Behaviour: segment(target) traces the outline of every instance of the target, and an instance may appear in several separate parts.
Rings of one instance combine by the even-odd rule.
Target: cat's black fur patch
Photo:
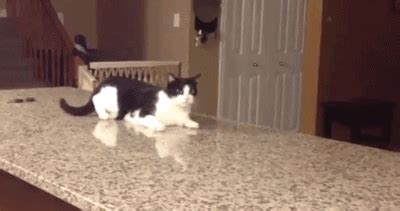
[[[69,105],[64,98],[63,98],[59,100],[59,105],[64,112],[74,116],[82,116],[87,115],[95,111],[94,106],[91,99],[85,105],[78,107],[74,107]]]
[[[103,81],[101,87],[108,86],[116,87],[117,91],[119,112],[117,119],[122,119],[128,112],[132,112],[136,110],[141,109],[140,116],[142,117],[153,113],[155,108],[155,104],[158,98],[157,93],[163,89],[144,82],[120,77],[112,77]]]
[[[161,88],[141,81],[118,77],[111,77],[106,79],[95,89],[88,102],[88,103],[80,107],[73,107],[68,104],[65,99],[60,99],[60,107],[67,113],[76,116],[85,116],[95,111],[92,99],[102,88],[108,86],[115,87],[117,90],[117,95],[119,111],[117,118],[119,120],[124,118],[127,113],[132,112],[141,108],[140,116],[142,117],[150,114],[154,114],[155,110],[155,105],[158,99],[158,93],[163,89]],[[169,82],[165,91],[169,97],[177,96],[181,93],[185,85],[189,85],[191,94],[195,96],[197,93],[197,80],[200,76],[200,74],[191,78],[178,78],[172,75],[169,76],[173,78]]]

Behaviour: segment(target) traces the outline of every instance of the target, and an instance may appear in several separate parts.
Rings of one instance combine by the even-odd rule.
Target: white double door
[[[299,129],[301,105],[303,55],[305,23],[305,17],[307,0],[224,0],[222,4],[222,25],[220,82],[218,116],[221,118],[262,125],[288,130],[295,130]]]

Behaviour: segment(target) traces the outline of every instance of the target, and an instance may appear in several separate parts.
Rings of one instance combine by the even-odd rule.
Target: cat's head
[[[177,77],[170,73],[168,78],[167,93],[170,98],[174,98],[178,104],[181,104],[181,106],[187,106],[193,104],[194,100],[194,98],[197,94],[197,84],[201,74],[197,74],[196,76],[187,78],[183,78]]]

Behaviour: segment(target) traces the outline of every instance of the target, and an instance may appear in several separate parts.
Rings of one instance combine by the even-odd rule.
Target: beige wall
[[[146,0],[130,0],[114,1],[100,0],[98,2],[108,6],[103,7],[99,4],[98,12],[104,14],[104,17],[99,17],[98,27],[99,45],[100,49],[111,50],[116,50],[128,46],[125,50],[133,59],[142,60],[176,60],[182,62],[182,69],[183,75],[188,75],[189,57],[189,35],[190,13],[191,1],[185,0],[170,0],[166,1]],[[180,13],[180,28],[173,28],[173,13]],[[106,14],[107,11],[121,14]],[[116,23],[120,24],[117,27]]]
[[[217,115],[218,97],[218,83],[219,61],[219,44],[220,40],[218,36],[216,40],[210,36],[208,42],[201,46],[197,47],[195,45],[195,40],[196,32],[194,29],[194,13],[191,9],[191,17],[190,36],[189,45],[190,43],[189,60],[189,64],[190,74],[193,75],[198,73],[202,73],[198,86],[199,86],[199,90],[195,106],[194,107],[194,111],[201,113],[215,116]],[[220,30],[220,24],[219,27]]]
[[[76,2],[78,1],[64,0],[51,0],[54,7],[57,12],[63,12],[64,16],[64,25],[72,40],[76,34],[84,34],[87,38],[87,43],[89,48],[97,48],[96,10],[96,0],[87,0]]]
[[[189,74],[189,30],[191,10],[191,1],[185,0],[172,0],[166,1],[144,0],[127,0],[115,1],[99,0],[97,9],[98,17],[97,27],[99,48],[110,52],[124,50],[126,55],[130,55],[132,59],[143,60],[176,60],[182,62],[182,71],[185,76]],[[180,28],[173,27],[173,17],[174,13],[180,13]]]
[[[319,68],[320,48],[322,28],[323,1],[319,0],[309,0],[308,4],[306,21],[305,44],[304,56],[303,81],[302,107],[301,118],[301,124],[300,131],[306,133],[315,135],[316,133],[317,107],[318,101],[318,86]]]
[[[105,56],[109,59],[118,60],[139,60],[143,58],[143,30],[144,0],[137,1],[127,0],[110,1],[108,0],[97,0],[97,25],[98,47],[102,52],[103,56]]]
[[[194,109],[197,112],[213,115],[216,115],[218,94],[218,68],[219,40],[210,39],[210,42],[203,46],[198,48],[194,46],[195,33],[194,26],[194,15],[192,7],[192,1],[184,0],[160,1],[150,1],[146,0],[143,5],[144,11],[144,44],[143,59],[168,60],[178,60],[182,62],[183,76],[193,75],[198,73],[202,74],[199,84],[199,92]],[[181,28],[173,28],[173,13],[181,13]]]
[[[182,70],[183,75],[188,75],[189,59],[189,34],[191,5],[191,1],[185,0],[154,1],[153,1],[145,0],[143,7],[145,12],[144,17],[144,35],[143,33],[144,41],[143,58],[149,60],[178,60],[182,62]],[[173,13],[180,13],[180,28],[173,28]]]

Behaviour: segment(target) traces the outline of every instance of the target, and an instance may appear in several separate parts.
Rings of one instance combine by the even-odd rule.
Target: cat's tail
[[[74,107],[68,104],[64,98],[62,98],[59,100],[59,104],[62,110],[63,110],[67,113],[74,116],[84,116],[94,112],[94,105],[91,99],[85,105],[78,107]]]

